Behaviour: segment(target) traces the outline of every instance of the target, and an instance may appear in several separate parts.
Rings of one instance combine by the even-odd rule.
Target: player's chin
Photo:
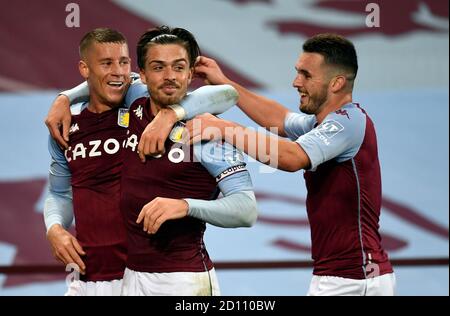
[[[309,104],[303,103],[302,102],[299,106],[299,108],[302,113],[309,114],[314,114],[314,113],[308,105]]]
[[[170,105],[175,104],[179,104],[182,98],[178,96],[174,95],[169,96],[167,95],[166,95],[161,98],[161,104]]]
[[[115,94],[111,95],[108,95],[107,100],[109,104],[116,106],[118,106],[122,104],[124,97],[124,95],[122,94]]]

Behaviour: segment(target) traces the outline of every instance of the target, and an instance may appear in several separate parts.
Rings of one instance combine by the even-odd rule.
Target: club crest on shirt
[[[185,124],[181,122],[177,122],[170,133],[169,138],[172,142],[177,143],[181,143],[182,141],[182,135],[185,128]]]
[[[129,125],[129,110],[124,108],[120,108],[118,112],[118,124],[119,126],[127,128]]]

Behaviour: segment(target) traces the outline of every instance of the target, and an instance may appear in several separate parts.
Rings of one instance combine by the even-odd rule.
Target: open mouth
[[[306,93],[300,93],[300,96],[301,100],[304,100],[307,96],[308,98],[308,94]]]
[[[119,89],[122,88],[125,83],[124,81],[108,81],[107,84],[108,86]]]

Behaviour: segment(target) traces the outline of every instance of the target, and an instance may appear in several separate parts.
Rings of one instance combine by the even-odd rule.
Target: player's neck
[[[91,94],[89,98],[88,110],[94,113],[102,113],[110,110],[115,107],[111,104],[108,104],[102,100],[94,94],[93,94],[91,90]]]
[[[160,110],[167,107],[168,106],[161,105],[156,103],[151,100],[150,103],[150,112],[155,118],[157,114],[158,114]]]
[[[318,113],[316,113],[316,120],[318,124],[322,123],[322,122],[329,113],[334,112],[338,110],[342,107],[352,102],[352,95],[351,93],[347,93],[342,95],[331,98],[323,105],[322,110]]]
[[[100,101],[99,99],[94,97],[90,97],[88,108],[89,111],[95,113],[102,113],[106,111],[110,110],[115,107],[113,106]]]

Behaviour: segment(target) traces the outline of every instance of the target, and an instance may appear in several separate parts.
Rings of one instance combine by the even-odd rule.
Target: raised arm
[[[250,91],[237,83],[232,81],[225,76],[218,65],[215,60],[202,56],[200,56],[196,64],[195,71],[197,75],[205,79],[207,83],[214,84],[228,84],[233,86],[239,94],[238,105],[242,110],[248,116],[259,125],[265,127],[266,129],[277,128],[279,136],[286,136],[284,129],[284,121],[286,116],[289,112],[289,110],[280,104],[274,101]]]
[[[88,83],[85,81],[71,89],[63,91],[58,95],[50,107],[49,111],[45,119],[45,123],[49,130],[51,136],[62,148],[66,149],[68,148],[69,132],[71,121],[70,105],[77,103],[89,101],[89,90]],[[139,75],[135,73],[131,73],[131,81],[138,83]],[[134,93],[136,90],[133,90]]]
[[[237,92],[231,85],[218,85],[216,86],[207,86],[201,87],[186,96],[181,101],[179,105],[171,105],[170,108],[162,109],[155,118],[145,129],[141,136],[138,147],[139,155],[142,162],[144,163],[147,155],[159,155],[164,153],[164,144],[174,125],[178,120],[191,119],[199,114],[206,113],[210,113],[219,114],[224,112],[236,104],[238,96]]]
[[[216,86],[206,86],[199,88],[186,96],[179,104],[175,104],[166,109],[161,110],[155,118],[145,129],[141,136],[138,147],[139,156],[142,162],[145,162],[147,155],[158,155],[164,153],[164,144],[174,125],[178,120],[191,119],[199,114],[208,113],[219,114],[224,112],[236,104],[238,97],[237,91],[231,85],[218,85]],[[89,91],[87,83],[85,82],[76,87],[62,92],[53,103],[45,122],[51,135],[62,148],[68,148],[68,143],[69,131],[71,120],[70,105],[81,101],[85,101],[89,99]],[[128,107],[136,100],[143,97],[149,97],[146,85],[142,84],[137,74],[131,73],[132,82],[126,93],[124,101],[124,105]]]
[[[261,162],[281,170],[293,172],[302,169],[308,169],[311,163],[309,157],[303,149],[298,143],[278,137],[274,135],[255,131],[254,129],[247,128],[233,122],[221,119],[209,114],[205,114],[196,117],[195,119],[187,122],[183,138],[191,143],[197,143],[206,139],[221,139],[234,146],[248,155]]]

